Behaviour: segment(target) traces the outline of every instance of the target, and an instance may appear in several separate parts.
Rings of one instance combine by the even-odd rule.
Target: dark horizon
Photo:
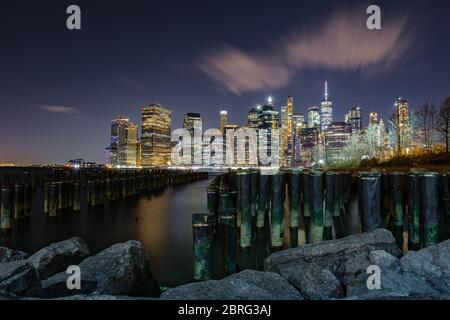
[[[395,98],[400,96],[409,100],[411,109],[428,102],[438,107],[450,92],[450,37],[446,15],[450,8],[448,1],[377,1],[382,11],[382,31],[368,31],[365,26],[367,1],[290,1],[230,1],[224,2],[200,0],[194,2],[167,1],[163,3],[150,1],[58,1],[44,0],[39,2],[19,1],[2,4],[0,12],[0,35],[5,49],[0,52],[2,64],[0,106],[0,133],[3,138],[0,143],[0,163],[63,163],[76,157],[103,164],[103,151],[109,141],[110,121],[121,114],[140,124],[140,107],[156,102],[173,111],[172,129],[180,128],[185,112],[201,113],[204,129],[219,127],[219,110],[227,110],[230,123],[245,125],[248,111],[257,104],[263,104],[267,96],[273,96],[276,109],[285,104],[288,94],[294,97],[294,112],[306,114],[306,106],[319,105],[323,97],[323,83],[328,80],[333,109],[334,121],[341,121],[354,102],[363,108],[364,125],[368,124],[369,112],[377,112],[386,121],[392,113]],[[65,25],[67,7],[72,4],[80,5],[82,12],[82,31],[68,31]]]

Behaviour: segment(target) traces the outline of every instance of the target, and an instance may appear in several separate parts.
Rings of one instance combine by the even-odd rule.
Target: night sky
[[[81,158],[102,163],[104,149],[109,142],[110,120],[119,115],[124,115],[139,123],[140,106],[156,102],[174,111],[172,129],[180,128],[185,112],[200,112],[204,121],[204,129],[218,127],[219,110],[229,111],[229,122],[244,125],[248,110],[271,95],[277,108],[285,103],[288,94],[294,97],[294,111],[304,113],[307,106],[320,104],[323,94],[323,83],[327,79],[334,106],[334,121],[343,120],[345,113],[355,101],[363,108],[365,124],[371,111],[379,112],[385,120],[393,111],[393,102],[396,96],[408,97],[413,108],[426,102],[439,105],[450,92],[450,1],[306,1],[296,0],[260,1],[228,0],[142,1],[56,0],[22,1],[1,1],[0,10],[0,162],[41,163],[63,163],[70,159]],[[366,27],[366,9],[369,4],[378,4],[382,11],[382,31],[368,31]],[[72,4],[80,5],[82,12],[82,31],[71,31],[66,28],[66,8]]]

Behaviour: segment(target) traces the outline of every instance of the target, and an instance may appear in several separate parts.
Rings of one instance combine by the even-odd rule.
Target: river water
[[[55,218],[48,218],[43,212],[43,195],[39,190],[34,194],[31,218],[28,222],[13,222],[12,232],[0,232],[0,245],[32,253],[52,243],[64,240],[76,236],[85,239],[92,253],[96,253],[114,244],[130,240],[139,240],[144,246],[149,256],[152,272],[161,285],[172,286],[192,281],[193,277],[192,230],[192,214],[206,212],[206,190],[209,180],[199,182],[171,188],[147,196],[131,198],[114,202],[101,207],[88,209],[87,204],[83,203],[81,213],[62,212]]]

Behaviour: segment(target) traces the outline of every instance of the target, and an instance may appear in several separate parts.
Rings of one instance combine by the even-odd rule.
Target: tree
[[[445,141],[446,153],[449,153],[449,147],[450,115],[450,97],[447,97],[442,104],[439,111],[437,123],[437,130],[443,137]]]
[[[436,122],[436,117],[437,111],[435,107],[426,103],[415,111],[415,114],[417,118],[417,130],[414,130],[413,133],[416,134],[419,139],[421,145],[427,150],[431,150],[434,142]]]

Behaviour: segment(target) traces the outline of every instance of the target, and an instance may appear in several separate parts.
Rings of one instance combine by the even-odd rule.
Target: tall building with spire
[[[333,121],[332,110],[332,102],[329,98],[328,86],[328,82],[326,80],[325,85],[324,95],[324,99],[321,103],[320,112],[320,120],[321,130],[324,132]]]
[[[282,166],[286,166],[287,167],[291,165],[292,160],[293,138],[293,100],[292,96],[288,96],[287,104],[281,108],[281,147],[280,145],[281,151],[281,162]]]

